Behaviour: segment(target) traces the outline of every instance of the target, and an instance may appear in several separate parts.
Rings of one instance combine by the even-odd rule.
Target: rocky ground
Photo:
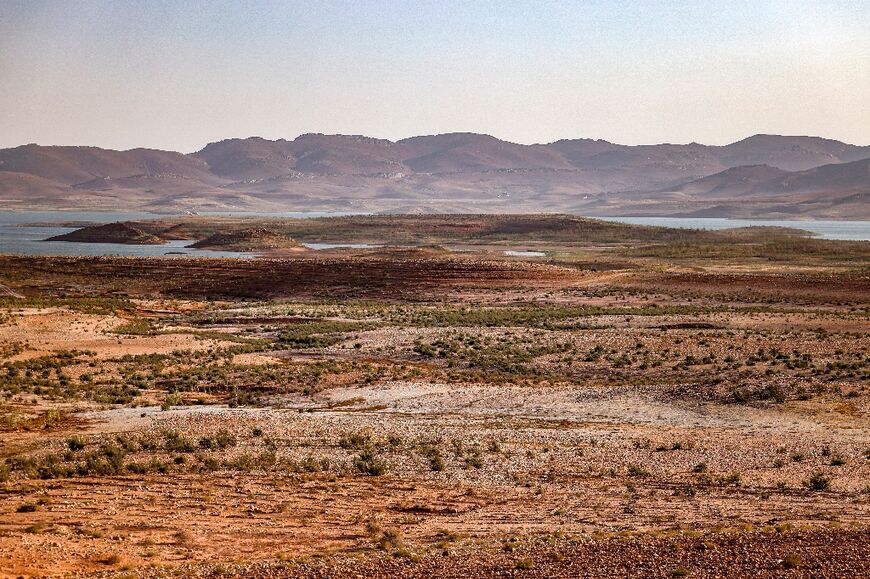
[[[701,577],[862,577],[870,540],[870,407],[867,275],[859,269],[777,268],[716,262],[716,271],[654,268],[642,260],[620,270],[485,259],[434,257],[400,267],[407,256],[256,260],[7,259],[0,281],[8,288],[0,319],[0,576],[527,577]],[[270,294],[232,298],[239,289]]]

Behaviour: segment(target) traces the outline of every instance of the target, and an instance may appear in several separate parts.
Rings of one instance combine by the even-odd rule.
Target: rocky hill
[[[290,237],[266,228],[247,228],[240,230],[214,233],[210,236],[191,245],[192,248],[234,251],[257,251],[277,249],[298,249],[303,247],[302,245]]]
[[[137,245],[158,245],[166,242],[161,238],[146,232],[130,223],[121,222],[99,225],[87,226],[71,232],[49,238],[45,241],[60,241],[94,243],[107,243]]]

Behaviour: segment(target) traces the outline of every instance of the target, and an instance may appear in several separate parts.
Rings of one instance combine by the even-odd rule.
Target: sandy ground
[[[86,350],[94,352],[98,359],[116,358],[128,354],[165,353],[181,350],[206,350],[220,343],[214,340],[206,340],[190,334],[169,334],[150,336],[134,336],[112,333],[112,331],[126,323],[124,318],[102,315],[91,315],[59,308],[16,310],[14,318],[0,325],[0,343],[11,343],[28,344],[26,351],[7,359],[12,361],[38,357],[65,350]]]

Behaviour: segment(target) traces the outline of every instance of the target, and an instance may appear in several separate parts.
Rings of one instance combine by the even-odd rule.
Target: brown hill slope
[[[26,145],[20,147],[0,150],[0,170],[34,175],[68,185],[76,185],[100,179],[114,179],[138,176],[174,176],[214,183],[218,181],[205,163],[193,157],[176,152],[147,149],[135,149],[127,151],[117,151],[91,147],[83,147]]]
[[[680,186],[668,190],[695,196],[702,196],[710,198],[717,197],[729,197],[740,196],[752,193],[759,184],[787,176],[789,172],[766,165],[752,165],[731,168],[715,174],[691,181]]]
[[[752,195],[759,197],[772,194],[791,194],[827,192],[833,196],[851,193],[870,192],[870,158],[852,162],[826,165],[807,170],[790,172],[763,165],[736,167],[716,174],[692,181],[672,190],[687,194],[708,197],[722,197]]]
[[[800,171],[827,164],[848,162],[870,157],[870,146],[860,147],[843,143],[839,141],[816,137],[771,135],[759,134],[721,148],[718,156],[729,168],[742,165],[764,164],[790,171]]]
[[[815,192],[822,191],[855,192],[870,193],[870,159],[864,159],[847,163],[827,165],[789,174],[761,185],[766,190],[782,192]]]
[[[474,212],[600,210],[619,215],[627,205],[658,204],[656,212],[677,210],[661,202],[674,199],[664,193],[693,197],[715,191],[716,199],[739,195],[752,213],[756,193],[809,192],[824,204],[840,198],[844,192],[864,194],[860,169],[839,167],[870,156],[870,149],[821,138],[758,135],[724,147],[691,143],[630,146],[585,139],[559,141],[548,144],[522,145],[475,133],[451,133],[391,141],[360,136],[308,134],[293,139],[273,141],[256,137],[216,142],[191,155],[146,149],[114,151],[90,147],[42,147],[34,144],[0,151],[0,199],[13,209],[54,208],[61,207],[135,209],[172,212],[183,210],[316,210],[381,211],[422,205],[439,212],[466,211]],[[775,172],[813,169],[822,164],[832,165],[814,175],[792,176]],[[820,205],[796,205],[800,214],[815,215]],[[776,186],[772,179],[781,176],[788,180]],[[767,164],[770,170],[741,166]],[[805,185],[816,178],[818,186]],[[680,207],[691,211],[704,207]]]
[[[826,165],[807,170],[790,172],[763,165],[738,167],[672,187],[649,193],[645,192],[609,198],[603,202],[597,199],[587,204],[581,211],[593,215],[663,215],[702,217],[747,217],[760,216],[784,219],[809,216],[825,219],[870,219],[870,158],[858,161]]]

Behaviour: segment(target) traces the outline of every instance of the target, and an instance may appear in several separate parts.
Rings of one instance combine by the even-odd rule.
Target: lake
[[[186,247],[191,240],[174,240],[162,245],[99,244],[68,242],[45,242],[46,238],[70,232],[75,228],[53,226],[37,227],[26,227],[21,224],[79,222],[106,223],[120,221],[178,217],[144,212],[111,212],[28,211],[24,212],[0,212],[0,253],[28,255],[139,256],[253,257],[254,253],[201,250]],[[647,217],[608,217],[600,219],[635,224],[712,230],[751,226],[781,226],[808,230],[825,239],[854,240],[870,240],[870,221],[806,221]],[[328,216],[352,215],[354,213],[302,212],[236,213],[210,213],[205,215],[306,218]],[[378,245],[354,244],[309,243],[304,245],[315,250],[342,248],[370,248]],[[506,255],[530,256],[539,252],[511,251]]]
[[[193,240],[173,240],[161,245],[138,245],[70,242],[61,241],[49,242],[44,239],[73,231],[78,228],[50,226],[51,223],[106,223],[122,221],[185,217],[181,215],[156,214],[147,212],[45,211],[23,211],[19,212],[0,212],[0,254],[37,255],[109,256],[218,257],[248,258],[257,255],[251,252],[212,251],[185,247],[191,244]],[[232,216],[304,218],[351,215],[358,213],[334,212],[222,212],[218,213],[203,213],[202,216]],[[317,250],[341,248],[372,248],[380,246],[365,244],[343,244],[311,243],[304,246]],[[27,227],[26,224],[46,224],[47,226]]]

